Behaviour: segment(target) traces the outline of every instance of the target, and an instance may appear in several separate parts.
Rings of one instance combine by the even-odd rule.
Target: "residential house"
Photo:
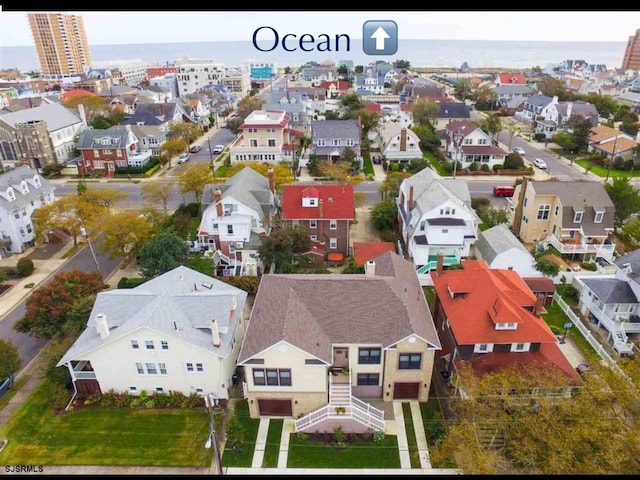
[[[325,89],[326,93],[326,98],[340,98],[341,96],[349,91],[349,83],[344,80],[333,80],[329,81],[324,81],[319,84],[319,88]]]
[[[550,105],[543,118],[538,119],[536,126],[536,133],[544,133],[545,138],[551,139],[558,131],[564,128],[568,128],[567,124],[571,119],[578,118],[588,119],[593,127],[598,125],[598,112],[596,108],[593,104],[582,101],[574,102],[560,102]]]
[[[306,82],[309,82],[311,86],[315,87],[319,87],[323,81],[330,81],[334,79],[334,68],[327,66],[312,66],[314,67],[302,68],[299,75],[300,79]]]
[[[239,96],[242,97],[248,96],[251,90],[251,71],[247,68],[225,68],[224,74],[219,80],[221,84],[227,87],[230,92]]]
[[[317,111],[321,113],[325,112],[327,99],[326,90],[318,87],[297,87],[291,88],[281,89],[270,93],[266,103],[291,103],[302,102],[314,112]]]
[[[76,88],[72,88],[74,89],[67,90],[60,94],[60,99],[63,103],[73,99],[80,97],[82,98],[87,97],[91,97],[95,96],[95,94],[87,90],[80,89]]]
[[[355,159],[362,161],[361,148],[362,129],[359,118],[358,119],[340,120],[333,120],[311,121],[311,142],[309,146],[309,152],[316,155],[318,159],[335,162],[339,160],[344,149],[351,149],[355,155]]]
[[[98,293],[85,329],[56,365],[68,368],[76,392],[83,394],[104,393],[112,390],[137,396],[142,392],[153,393],[181,392],[186,395],[194,394],[211,395],[224,405],[228,400],[239,351],[247,324],[246,292],[223,282],[183,266],[179,266],[132,289],[115,289]]]
[[[356,264],[364,266],[368,261],[372,260],[386,252],[396,252],[396,248],[394,242],[359,242],[353,241],[353,259]]]
[[[0,115],[1,156],[7,160],[27,160],[32,168],[37,169],[41,168],[48,164],[57,163],[61,164],[72,158],[75,135],[86,126],[82,119],[71,110],[66,108],[60,104],[44,98],[38,106]],[[25,141],[29,148],[23,151],[19,146],[18,133],[22,130],[28,131],[40,125],[47,130],[49,139],[42,139],[32,145],[27,137]],[[32,152],[42,152],[42,141],[48,142],[47,148],[51,150],[51,156],[38,156]]]
[[[285,112],[289,115],[291,128],[297,130],[306,134],[310,132],[310,127],[313,116],[313,111],[306,103],[298,102],[286,102],[282,103],[271,103],[263,104],[262,110],[267,111],[271,111],[280,110]]]
[[[565,76],[563,79],[564,81],[564,85],[566,90],[574,94],[586,95],[590,93],[594,84],[591,80],[588,80],[584,78],[581,78]]]
[[[331,432],[340,425],[346,433],[385,431],[385,413],[365,402],[361,398],[381,400],[385,402],[410,399],[424,402],[428,400],[435,352],[440,349],[440,343],[421,287],[409,262],[393,252],[388,252],[367,263],[366,273],[349,275],[291,274],[267,274],[262,277],[237,365],[244,368],[244,385],[251,418],[274,416],[295,418],[294,431]]]
[[[166,73],[161,76],[153,77],[149,77],[149,81],[150,87],[158,87],[169,92],[168,101],[179,96],[178,84],[177,79],[177,72],[169,72],[171,73]]]
[[[230,146],[230,157],[232,162],[256,161],[276,164],[282,161],[293,163],[296,147],[296,140],[301,137],[302,133],[292,129],[290,125],[290,116],[283,110],[255,110],[248,115],[240,126],[241,132]]]
[[[350,238],[350,222],[355,219],[353,184],[335,185],[323,184],[310,186],[309,185],[284,185],[282,196],[281,219],[285,224],[294,225],[299,225],[307,227],[312,241],[326,242],[326,253],[342,253],[345,257],[349,256]]]
[[[363,75],[356,75],[353,83],[355,91],[358,95],[380,95],[385,93],[384,79],[386,71],[375,70]]]
[[[485,261],[488,266],[493,269],[501,269],[514,270],[522,277],[539,277],[543,275],[535,267],[535,260],[532,255],[517,238],[505,224],[498,224],[478,234],[478,240],[474,243],[473,248],[476,259]]]
[[[543,312],[542,298],[537,298],[516,271],[501,269],[490,269],[483,260],[464,260],[460,270],[445,270],[440,267],[431,274],[435,291],[434,321],[442,343],[442,348],[437,369],[448,372],[449,378],[463,362],[469,363],[477,377],[509,367],[537,366],[550,371],[556,371],[563,380],[556,388],[545,389],[534,393],[545,396],[569,396],[573,387],[583,384],[575,370],[559,348],[557,338],[539,315]],[[458,385],[462,391],[465,385]]]
[[[112,97],[107,95],[106,102],[108,105],[120,108],[126,115],[132,115],[135,113],[137,105],[141,103],[155,103],[152,98],[145,97],[137,93],[133,95],[117,95]]]
[[[377,142],[380,148],[381,153],[388,162],[401,163],[407,163],[416,158],[422,158],[423,156],[420,146],[420,139],[413,131],[397,123],[391,122],[385,122],[378,130],[378,137]]]
[[[404,87],[407,89],[406,99],[407,97],[407,103],[415,103],[420,98],[424,98],[439,102],[446,101],[447,96],[445,88],[437,84],[434,83],[429,85],[417,86],[413,84],[408,84]]]
[[[210,122],[209,117],[211,113],[209,109],[209,100],[206,95],[198,94],[186,94],[177,99],[171,100],[175,102],[188,105],[191,107],[190,117],[194,119],[196,124],[197,123],[202,126],[209,126]]]
[[[55,200],[55,186],[45,179],[36,171],[26,166],[20,166],[5,173],[0,173],[0,257],[7,257],[15,253],[21,253],[35,244],[35,235],[33,223],[31,218],[34,211],[41,206],[51,203]]]
[[[605,330],[607,334],[607,340],[619,354],[632,354],[635,349],[630,339],[635,340],[636,344],[640,337],[640,250],[636,250],[614,260],[615,270],[614,275],[588,276],[574,276],[574,283],[580,292],[578,307],[582,315],[592,323]]]
[[[535,94],[536,91],[531,85],[509,84],[497,86],[493,89],[496,96],[496,103],[501,106],[503,106],[512,98],[522,96],[520,97],[528,98]]]
[[[459,264],[461,259],[469,255],[471,246],[477,239],[478,225],[482,222],[472,208],[469,189],[466,181],[459,178],[441,177],[430,168],[426,168],[411,176],[404,179],[400,185],[397,201],[400,230],[409,255],[420,280],[425,285],[430,284],[429,271],[436,268],[437,253],[443,253],[445,266]]]
[[[632,111],[636,112],[640,112],[640,93],[629,91],[622,94],[617,97],[618,103],[625,105],[629,105]]]
[[[515,116],[517,112],[519,112],[523,110],[526,101],[526,97],[522,96],[516,96],[509,99],[503,104],[501,109],[501,113],[506,116]]]
[[[615,245],[611,240],[611,235],[614,230],[614,205],[601,182],[585,181],[529,181],[525,178],[515,189],[513,198],[515,205],[512,228],[515,235],[526,244],[539,244],[552,246],[563,255],[582,255],[583,261],[601,257],[612,263]]]
[[[470,107],[463,102],[438,102],[437,105],[439,109],[432,121],[433,124],[436,130],[444,129],[450,121],[456,121],[465,120],[470,121]]]
[[[80,134],[78,144],[82,159],[79,163],[79,175],[92,175],[101,174],[106,177],[114,177],[117,168],[132,167],[143,167],[148,162],[152,155],[150,150],[142,151],[138,144],[139,140],[132,130],[132,126],[128,124],[125,128],[95,129],[83,130]]]
[[[145,97],[150,99],[154,103],[161,103],[171,101],[174,97],[170,89],[166,87],[158,85],[150,85],[149,87],[143,90],[140,90],[139,94]]]
[[[149,125],[160,126],[166,132],[168,132],[171,124],[194,121],[180,103],[172,102],[164,103],[141,103],[137,105],[135,113],[121,122],[122,125],[140,125],[138,126]]]
[[[558,103],[558,96],[550,97],[540,94],[535,94],[528,98],[525,102],[523,109],[515,114],[516,119],[522,122],[535,125],[535,122],[546,117],[548,111],[551,106]]]
[[[161,154],[160,149],[168,137],[166,133],[160,126],[146,125],[139,126],[137,125],[117,125],[110,128],[110,130],[122,130],[130,127],[132,132],[138,140],[137,146],[140,152],[142,153],[150,151],[152,157],[159,157]]]
[[[638,146],[638,142],[631,138],[625,133],[614,128],[609,127],[605,125],[597,125],[592,128],[588,141],[588,151],[599,153],[610,160],[620,157],[626,160],[631,160],[634,156],[634,149]]]
[[[446,142],[445,151],[448,157],[455,161],[460,162],[463,168],[468,168],[472,163],[477,162],[481,167],[491,169],[496,165],[503,165],[508,153],[492,143],[491,137],[479,127],[470,121],[466,120],[456,120],[448,123],[444,130],[446,137]]]
[[[198,244],[213,253],[214,262],[222,275],[258,275],[262,266],[257,257],[257,251],[264,237],[269,234],[278,203],[275,191],[275,182],[273,168],[268,171],[269,178],[265,177],[253,169],[247,166],[221,184],[208,184],[204,190],[202,202],[202,215],[198,231]]]

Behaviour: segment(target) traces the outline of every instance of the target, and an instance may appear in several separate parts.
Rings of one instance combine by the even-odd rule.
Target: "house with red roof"
[[[355,219],[353,184],[337,185],[324,185],[285,185],[282,193],[281,212],[282,221],[290,225],[301,225],[308,228],[311,240],[325,243],[326,254],[339,253],[345,256],[349,256],[350,238],[350,221]]]
[[[353,257],[355,262],[359,265],[365,265],[370,260],[372,260],[388,251],[396,253],[395,244],[392,242],[353,242]]]
[[[497,86],[508,85],[523,85],[527,84],[525,75],[522,73],[499,73],[496,78],[495,83]]]
[[[573,386],[581,384],[580,378],[558,346],[558,339],[539,315],[544,311],[544,296],[537,297],[516,271],[504,269],[490,269],[483,260],[462,260],[462,270],[443,270],[441,258],[438,267],[431,274],[435,291],[434,321],[442,344],[440,368],[450,376],[462,362],[470,362],[473,372],[477,377],[509,367],[535,365],[557,370],[566,376],[566,385],[560,385],[563,395],[569,392]]]
[[[66,91],[60,95],[60,99],[64,102],[68,101],[77,97],[91,97],[97,95],[90,91],[83,89],[72,89],[67,91]]]
[[[329,80],[320,82],[319,87],[326,91],[326,98],[338,98],[349,90],[349,83],[344,80]]]

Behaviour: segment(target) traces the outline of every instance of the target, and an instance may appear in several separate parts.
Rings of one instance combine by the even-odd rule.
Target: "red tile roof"
[[[393,242],[353,242],[354,259],[357,264],[363,265],[368,261],[377,257],[387,251],[395,252],[395,246]]]
[[[382,116],[381,109],[381,105],[377,103],[366,103],[364,106],[365,109],[372,112],[376,113],[380,116]]]
[[[354,207],[353,184],[345,184],[343,185],[317,185],[312,187],[303,185],[284,185],[282,197],[282,217],[285,220],[300,219],[331,219],[342,220],[347,219],[351,220],[355,218]],[[323,214],[321,218],[319,211],[319,206],[309,207],[302,207],[302,201],[303,197],[315,197],[322,201],[323,207]]]
[[[331,85],[335,84],[337,89],[340,90],[345,91],[349,89],[349,85],[347,81],[334,80],[332,81],[322,81],[320,84],[319,88],[325,89],[329,89]]]
[[[511,84],[522,85],[526,84],[526,77],[521,73],[499,73],[499,79],[501,84]]]
[[[523,280],[527,285],[533,292],[556,292],[556,287],[552,279],[545,277],[523,277]]]
[[[76,97],[91,96],[95,96],[95,94],[94,93],[87,90],[81,89],[73,89],[65,92],[60,95],[60,97],[62,101],[66,101]]]
[[[436,294],[445,312],[458,345],[522,343],[556,343],[556,337],[542,319],[523,307],[535,307],[536,297],[516,271],[501,269],[490,269],[483,260],[464,260],[462,264],[464,268],[460,270],[445,270],[439,277],[435,272],[431,273]],[[518,323],[516,330],[495,330],[495,323]],[[452,298],[450,291],[461,293]]]

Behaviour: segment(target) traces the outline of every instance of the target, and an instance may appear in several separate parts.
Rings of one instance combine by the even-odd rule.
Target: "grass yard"
[[[273,468],[277,467],[279,452],[281,436],[284,420],[282,419],[271,419],[269,422],[269,429],[267,435],[267,441],[264,454],[262,468]]]
[[[400,468],[400,460],[397,439],[396,435],[386,435],[383,441],[379,443],[367,442],[358,442],[350,444],[345,449],[339,450],[326,443],[315,442],[308,440],[302,440],[295,434],[291,434],[290,438],[287,468],[370,468],[374,469],[385,468]]]
[[[430,398],[428,402],[420,402],[421,415],[425,431],[428,446],[433,446],[439,439],[445,435],[446,431],[445,421],[442,414],[438,401],[436,398],[436,393],[432,383],[430,394]]]
[[[25,373],[19,380],[15,380],[15,376],[13,384],[0,399],[0,410],[6,406],[17,392],[18,392],[27,381],[31,377]]]
[[[427,303],[429,307],[429,309],[432,314],[434,313],[435,303],[435,292],[434,287],[428,286],[424,286],[423,289]]]
[[[373,164],[371,159],[370,156],[364,156],[363,159],[363,172],[367,175],[375,175]]]
[[[421,466],[415,432],[415,428],[409,402],[402,402],[402,406],[404,422],[411,464],[411,468],[420,468]]]
[[[211,465],[211,452],[203,447],[209,435],[209,419],[205,409],[153,409],[145,410],[89,407],[59,415],[53,411],[49,383],[42,382],[0,431],[0,437],[8,438],[8,444],[0,454],[0,464],[7,465],[115,465],[138,466],[175,466],[186,467],[207,466]]]
[[[447,172],[442,164],[441,164],[433,153],[426,151],[428,152],[423,152],[423,156],[428,159],[432,168],[441,176],[445,177],[452,176],[452,173]]]
[[[609,170],[605,167],[594,164],[590,171],[595,174],[606,179],[607,175],[607,170],[609,173],[609,178],[620,177],[640,177],[640,170],[618,170],[613,168],[609,169]],[[574,162],[586,169],[591,162],[589,159],[579,159]]]
[[[238,419],[243,427],[245,436],[243,445],[241,449],[230,449],[226,447],[223,453],[222,461],[222,465],[226,467],[250,467],[252,463],[255,447],[260,420],[250,418],[247,400],[243,400],[237,403],[233,413]]]
[[[221,177],[225,178],[228,177],[228,167],[223,164],[221,165],[215,169],[214,173],[215,177]]]
[[[549,327],[555,326],[561,334],[564,334],[564,324],[570,322],[569,318],[565,314],[558,304],[554,301],[551,305],[545,306],[547,314],[542,315],[542,318]],[[587,358],[597,358],[597,353],[576,327],[568,329],[567,336],[571,338]]]

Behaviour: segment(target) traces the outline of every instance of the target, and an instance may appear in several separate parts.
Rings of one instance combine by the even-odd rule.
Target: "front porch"
[[[550,235],[544,241],[548,245],[552,245],[557,251],[563,255],[583,255],[585,260],[588,256],[593,255],[595,259],[601,257],[613,264],[615,249],[615,244],[606,238],[586,238],[576,234],[572,237],[564,237],[558,238],[554,235]]]

